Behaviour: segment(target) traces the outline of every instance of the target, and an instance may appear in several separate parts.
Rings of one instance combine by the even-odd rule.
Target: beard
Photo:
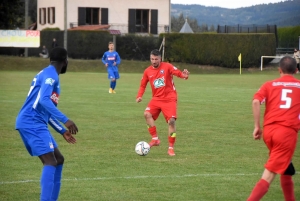
[[[152,66],[155,68],[158,68],[160,64],[161,63],[157,63],[153,64],[152,62]]]
[[[62,67],[61,72],[60,70],[60,74],[62,74],[66,73],[68,64],[68,61],[66,61],[66,65]]]

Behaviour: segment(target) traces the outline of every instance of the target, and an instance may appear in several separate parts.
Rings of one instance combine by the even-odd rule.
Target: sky
[[[286,1],[284,0],[171,0],[171,3],[174,4],[197,4],[205,6],[218,6],[218,7],[234,9],[235,8],[248,7],[254,5],[265,4],[272,3],[276,3]]]

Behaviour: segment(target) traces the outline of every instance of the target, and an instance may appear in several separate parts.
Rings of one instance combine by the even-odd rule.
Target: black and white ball
[[[142,156],[146,156],[149,152],[150,150],[150,146],[147,142],[143,141],[141,141],[137,143],[135,147],[135,151],[138,155]]]

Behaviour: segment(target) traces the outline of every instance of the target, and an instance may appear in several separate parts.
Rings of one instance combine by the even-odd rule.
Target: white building
[[[164,33],[167,27],[170,27],[170,10],[171,4],[170,0],[51,0],[52,1],[44,0],[38,0],[37,3],[38,15],[37,30],[42,30],[46,28],[54,28],[58,27],[60,30],[64,30],[65,25],[64,14],[64,6],[66,1],[67,29],[72,29],[95,30],[100,29],[119,30],[122,34],[131,33],[157,34]]]

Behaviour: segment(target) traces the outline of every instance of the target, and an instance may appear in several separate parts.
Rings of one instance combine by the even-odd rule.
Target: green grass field
[[[79,131],[76,145],[67,144],[59,134],[52,132],[59,145],[61,151],[65,157],[65,162],[60,200],[67,201],[100,200],[115,201],[166,200],[187,201],[191,200],[204,201],[223,201],[246,200],[256,182],[260,179],[268,153],[263,141],[253,141],[252,136],[253,124],[251,104],[252,96],[263,82],[279,77],[276,70],[244,74],[191,74],[190,79],[186,81],[174,77],[178,95],[177,141],[175,147],[176,157],[167,156],[167,127],[162,114],[157,121],[157,126],[162,146],[152,148],[146,157],[138,156],[134,151],[135,144],[141,140],[149,141],[150,137],[143,116],[143,112],[151,96],[149,85],[141,103],[135,103],[135,98],[139,85],[141,74],[129,73],[122,73],[117,85],[117,94],[108,94],[109,84],[106,73],[92,72],[70,72],[61,76],[61,93],[59,107],[65,114],[77,124]],[[24,147],[17,131],[14,130],[15,119],[28,92],[31,81],[37,72],[33,71],[0,71],[0,152],[0,201],[32,201],[39,200],[39,181],[42,165],[38,158],[30,157]],[[279,177],[277,177],[262,201],[279,201],[284,200],[279,183]],[[296,197],[300,200],[300,174],[296,174],[294,178]],[[299,144],[293,160],[296,169],[300,170],[300,149]]]

